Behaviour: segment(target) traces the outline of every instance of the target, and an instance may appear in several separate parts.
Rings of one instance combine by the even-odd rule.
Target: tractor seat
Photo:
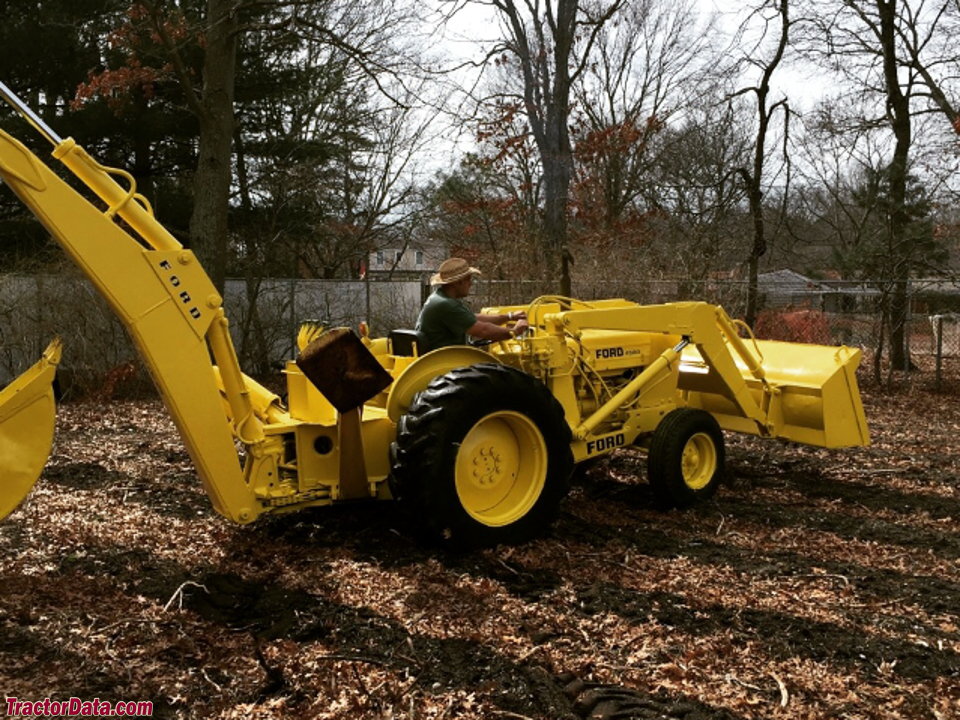
[[[388,341],[390,349],[390,353],[396,356],[413,356],[416,354],[418,339],[416,331],[411,329],[397,329],[391,331],[388,336]]]

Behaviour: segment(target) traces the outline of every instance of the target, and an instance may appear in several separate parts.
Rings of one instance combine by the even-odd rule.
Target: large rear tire
[[[555,517],[559,504],[568,491],[573,462],[570,446],[571,434],[560,405],[540,380],[513,368],[491,362],[455,369],[433,380],[416,398],[399,423],[393,450],[393,489],[416,523],[417,530],[443,545],[463,549],[522,542],[543,533]]]
[[[706,411],[690,408],[678,408],[666,415],[654,431],[648,455],[648,478],[655,497],[662,506],[683,508],[689,507],[714,495],[722,479],[725,459],[723,434],[715,418]]]

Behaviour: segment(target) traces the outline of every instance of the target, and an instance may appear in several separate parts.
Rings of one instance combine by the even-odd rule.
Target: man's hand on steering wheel
[[[514,324],[511,329],[512,333],[516,336],[522,335],[524,333],[529,329],[529,325],[524,312],[524,316],[517,320]]]

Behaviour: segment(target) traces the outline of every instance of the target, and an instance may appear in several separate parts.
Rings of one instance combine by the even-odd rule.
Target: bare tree
[[[538,150],[542,165],[544,201],[544,239],[550,274],[562,294],[569,295],[571,290],[570,265],[571,258],[568,243],[568,207],[573,169],[573,154],[569,128],[572,87],[588,66],[598,33],[621,8],[626,0],[607,0],[591,3],[574,0],[490,0],[502,21],[504,37],[490,54],[491,58],[506,53],[518,63],[522,86],[520,92],[522,107]]]
[[[821,266],[828,264],[838,270],[844,280],[871,279],[876,263],[864,260],[869,248],[886,246],[878,234],[884,225],[876,218],[881,214],[877,204],[858,204],[855,198],[860,181],[865,174],[880,171],[885,164],[886,150],[878,134],[858,120],[859,111],[827,99],[803,117],[803,129],[795,141],[800,178],[793,188],[795,218],[789,229],[793,235],[799,222],[803,223],[802,232],[797,237],[802,246],[800,250],[808,260]]]
[[[625,6],[615,22],[606,24],[598,34],[593,58],[574,87],[578,173],[578,184],[590,187],[589,208],[577,207],[581,215],[592,212],[606,229],[611,229],[636,202],[642,191],[654,161],[655,137],[680,113],[702,99],[699,92],[704,87],[701,79],[715,54],[711,46],[711,37],[715,29],[712,16],[703,24],[693,2],[668,2],[664,0],[638,0]]]
[[[198,157],[194,183],[194,204],[190,222],[191,244],[206,263],[208,271],[217,288],[223,292],[226,269],[228,238],[228,210],[232,173],[231,160],[234,125],[233,105],[235,88],[237,43],[240,21],[238,0],[207,0],[202,32],[204,50],[202,88],[198,91],[177,42],[168,34],[163,0],[144,0],[143,4],[150,11],[156,31],[168,49],[189,106],[199,122]]]
[[[739,89],[734,96],[752,95],[756,103],[756,130],[753,148],[753,161],[751,166],[737,169],[746,189],[753,230],[753,239],[747,260],[748,272],[747,299],[745,317],[747,324],[754,325],[758,310],[758,274],[760,258],[767,252],[767,234],[765,224],[764,192],[765,184],[764,174],[768,159],[767,143],[772,121],[779,110],[784,117],[784,147],[786,147],[789,112],[788,98],[782,97],[770,104],[771,79],[783,61],[788,45],[792,23],[789,0],[765,0],[762,4],[753,10],[740,29],[739,38],[747,33],[752,20],[760,20],[760,36],[746,59],[747,63],[761,71],[756,85]],[[773,47],[769,59],[760,57],[768,35],[772,35]],[[788,160],[785,148],[784,161]]]
[[[655,239],[650,248],[654,261],[671,273],[698,282],[730,266],[743,256],[739,240],[748,230],[743,224],[742,208],[745,200],[745,189],[736,176],[736,168],[743,166],[749,157],[751,142],[742,109],[721,102],[730,90],[722,86],[704,91],[705,103],[685,113],[684,120],[665,129],[658,138],[653,167],[644,189],[643,200],[655,216]]]
[[[958,89],[955,85],[960,77],[960,62],[955,51],[955,39],[960,31],[960,3],[955,0],[939,0],[935,2],[905,3],[902,9],[903,20],[895,29],[905,51],[905,62],[917,74],[925,89],[915,91],[916,95],[926,99],[931,107],[940,111],[946,118],[955,132],[960,134],[960,113],[955,95]]]
[[[906,234],[911,221],[907,201],[910,164],[914,141],[914,117],[921,109],[916,107],[922,88],[910,44],[912,38],[920,48],[925,44],[917,33],[918,8],[924,3],[912,4],[899,0],[843,0],[836,13],[820,19],[818,35],[826,39],[826,54],[833,64],[859,92],[867,109],[870,97],[876,99],[873,112],[864,114],[864,124],[885,129],[891,136],[891,151],[885,168],[886,226],[891,288],[888,305],[883,311],[889,317],[891,366],[897,369],[909,369],[911,365],[907,344],[906,322],[909,310],[909,285],[911,274],[917,265],[916,250]]]
[[[234,129],[233,103],[235,90],[237,37],[239,18],[235,0],[207,0],[202,92],[198,95],[187,93],[193,102],[199,122],[198,160],[194,183],[194,205],[190,221],[191,244],[203,255],[211,259],[211,278],[218,289],[223,290],[226,272],[228,239],[228,209],[232,176],[231,152]]]

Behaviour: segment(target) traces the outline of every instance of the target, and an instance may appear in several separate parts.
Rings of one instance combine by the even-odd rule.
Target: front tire
[[[715,418],[706,411],[690,408],[678,408],[667,414],[654,431],[648,455],[648,478],[655,497],[662,506],[686,508],[713,496],[722,480],[725,457],[723,434]]]
[[[560,405],[540,380],[513,368],[491,362],[455,369],[433,380],[415,399],[407,413],[400,419],[393,451],[394,460],[393,477],[395,491],[420,529],[429,539],[461,549],[522,542],[543,533],[555,517],[559,504],[568,491],[573,462],[570,446],[571,434]]]

